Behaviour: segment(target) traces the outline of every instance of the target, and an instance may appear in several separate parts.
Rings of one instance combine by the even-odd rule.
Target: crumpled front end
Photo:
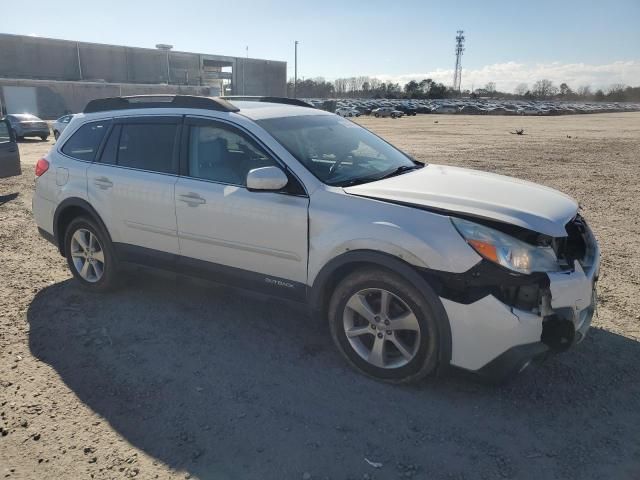
[[[423,271],[424,275],[440,296],[449,318],[452,336],[452,365],[493,377],[504,377],[524,369],[533,359],[549,352],[563,351],[583,339],[589,327],[596,308],[596,286],[599,274],[600,252],[596,239],[584,220],[578,215],[566,225],[567,237],[553,239],[553,247],[562,268],[559,272],[524,274],[512,272],[484,260],[463,274],[448,274],[443,272]]]
[[[582,218],[578,216],[567,227],[569,235],[563,248],[567,250],[566,254],[573,262],[573,267],[570,271],[549,273],[549,290],[542,295],[541,314],[543,318],[543,325],[542,342],[549,346],[552,350],[560,351],[564,350],[573,344],[582,341],[590,325],[597,303],[596,285],[599,276],[600,258],[600,250],[596,240],[591,230]]]

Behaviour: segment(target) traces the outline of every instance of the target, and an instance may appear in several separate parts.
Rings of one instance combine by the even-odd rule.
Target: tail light
[[[46,159],[42,158],[41,159],[40,158],[36,164],[35,171],[36,178],[37,177],[39,177],[45,173],[49,168],[49,163]]]

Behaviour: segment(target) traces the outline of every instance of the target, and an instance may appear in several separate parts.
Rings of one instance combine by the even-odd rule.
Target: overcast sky
[[[463,61],[462,88],[480,87],[490,81],[495,81],[499,90],[511,90],[519,83],[548,78],[557,83],[565,81],[572,87],[589,84],[595,87],[605,87],[616,82],[640,86],[640,0],[578,1],[571,0],[501,1],[356,0],[288,1],[245,0],[137,1],[112,0],[102,3],[70,0],[54,4],[49,1],[30,0],[26,9],[17,5],[2,9],[0,32],[154,48],[156,43],[172,43],[177,50],[238,56],[244,56],[248,45],[250,57],[288,61],[289,74],[293,76],[294,40],[300,40],[298,77],[324,77],[328,79],[347,76],[368,75],[399,82],[429,77],[450,85],[455,61],[454,48],[456,29],[464,29],[467,40]]]

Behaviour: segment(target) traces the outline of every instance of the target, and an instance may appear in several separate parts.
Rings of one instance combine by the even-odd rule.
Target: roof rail
[[[145,108],[188,108],[232,112],[237,112],[239,109],[222,98],[216,97],[193,96],[187,95],[141,95],[137,96],[131,96],[97,99],[89,101],[84,109],[84,113],[92,113],[105,111],[134,109]]]
[[[285,97],[265,96],[225,96],[219,98],[231,101],[249,101],[260,102],[277,103],[311,108],[315,108],[314,106],[308,103],[298,99],[294,98]]]

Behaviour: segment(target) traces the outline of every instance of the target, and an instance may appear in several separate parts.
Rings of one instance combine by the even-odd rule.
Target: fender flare
[[[58,232],[58,227],[60,216],[68,207],[77,207],[86,211],[99,225],[111,241],[111,236],[102,219],[95,209],[84,199],[76,197],[69,197],[61,202],[57,207],[54,214],[53,223],[54,237],[60,253],[64,256],[64,238],[62,238],[63,232]]]
[[[446,367],[450,363],[452,352],[452,337],[450,325],[446,311],[439,297],[428,283],[416,270],[412,265],[403,260],[386,253],[370,250],[351,250],[335,257],[325,264],[315,278],[309,292],[308,299],[311,309],[316,312],[322,312],[326,306],[325,301],[326,289],[329,285],[332,276],[337,270],[350,264],[363,264],[376,265],[394,272],[413,284],[425,297],[437,312],[436,317],[440,334],[439,363],[441,367]]]

